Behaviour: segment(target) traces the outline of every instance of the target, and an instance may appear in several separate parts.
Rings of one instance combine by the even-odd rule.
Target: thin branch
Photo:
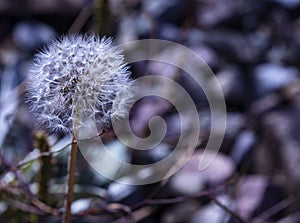
[[[101,131],[101,132],[93,136],[88,137],[84,139],[76,140],[76,139],[70,144],[75,143],[77,144],[79,142],[90,140],[94,138],[98,137],[104,134],[105,133],[107,132],[104,130]]]
[[[162,189],[164,187],[165,187],[169,180],[169,178],[164,179],[166,180],[161,181],[157,187],[153,189],[149,195],[148,194],[147,199],[151,199],[157,195]]]
[[[19,169],[15,166],[8,160],[6,158],[2,152],[1,150],[0,152],[0,159],[4,165],[8,167],[14,174],[21,187],[23,190],[23,192],[27,199],[31,201],[35,206],[45,213],[54,215],[58,215],[59,213],[59,211],[58,210],[53,208],[38,200],[34,193],[30,190],[29,186],[25,181],[22,174]]]
[[[112,221],[115,223],[120,222],[124,222],[123,220],[125,219],[129,220],[125,222],[137,222],[133,219],[132,213],[130,207],[126,205],[118,203],[114,203],[108,204],[104,201],[100,199],[94,203],[90,208],[84,210],[79,213],[76,214],[76,216],[81,216],[79,217],[90,215],[97,215],[102,217],[106,215],[107,216],[111,216],[110,218],[110,222]],[[108,220],[102,220],[106,222]],[[99,217],[98,220],[99,222]]]
[[[135,210],[148,205],[160,205],[175,204],[184,202],[188,200],[209,196],[214,194],[223,190],[228,186],[230,185],[226,184],[224,185],[222,185],[216,188],[210,189],[193,194],[184,196],[180,196],[172,198],[156,199],[148,199],[142,200],[142,201],[131,206],[131,210]]]
[[[31,199],[35,196],[34,195],[31,191],[28,185],[23,178],[22,173],[21,175],[20,170],[13,165],[4,155],[0,149],[0,159],[5,166],[12,172],[13,172],[22,189],[23,189],[24,194],[30,199]]]
[[[27,162],[22,162],[22,161],[17,164],[17,168],[22,168],[28,164],[36,160],[46,156],[51,156],[57,153],[59,153],[61,152],[74,143],[77,144],[78,141],[83,141],[90,140],[94,138],[98,137],[104,134],[106,132],[104,131],[103,131],[98,134],[87,138],[85,139],[78,140],[74,140],[74,141],[69,143],[65,146],[60,149],[54,151],[44,152],[41,153],[35,157],[26,161]]]
[[[242,223],[246,223],[246,220],[245,220],[240,216],[229,208],[220,202],[219,200],[212,196],[209,196],[210,199],[217,205],[225,211],[227,212],[239,222]]]
[[[74,133],[72,135],[72,139],[71,150],[69,155],[68,166],[68,170],[66,190],[66,194],[64,206],[64,215],[63,222],[66,223],[70,223],[71,221],[71,206],[73,199],[73,190],[75,179],[76,161],[77,149],[77,145]]]
[[[18,168],[22,168],[28,164],[43,157],[51,156],[64,150],[73,143],[70,143],[68,144],[62,148],[54,151],[44,152],[41,153],[35,157],[30,159],[25,162],[22,162],[22,161],[18,163],[16,167]]]
[[[232,182],[227,182],[218,187],[210,189],[194,194],[183,196],[176,197],[172,198],[158,199],[146,199],[142,201],[131,206],[126,205],[117,203],[107,204],[102,201],[98,202],[91,207],[81,212],[76,214],[76,216],[83,216],[108,213],[115,217],[120,221],[125,218],[135,223],[136,217],[139,216],[137,219],[143,218],[144,214],[138,213],[137,211],[145,207],[149,208],[156,205],[162,205],[175,204],[187,201],[188,200],[211,196],[221,192],[225,189],[230,186]],[[152,212],[150,208],[147,212]],[[241,221],[239,222],[243,223],[246,221]]]
[[[57,209],[51,207],[39,200],[35,197],[30,201],[34,204],[34,205],[44,212],[44,213],[56,216],[60,215],[60,211]]]
[[[42,215],[45,213],[43,212],[37,208],[28,204],[21,202],[17,200],[7,199],[8,203],[15,208],[23,211],[26,212],[38,215]]]
[[[296,198],[290,196],[284,199],[272,206],[268,209],[262,212],[259,216],[255,217],[252,221],[254,223],[262,223],[267,221],[265,220],[267,220],[274,215],[279,212],[286,208],[292,204],[296,201]]]

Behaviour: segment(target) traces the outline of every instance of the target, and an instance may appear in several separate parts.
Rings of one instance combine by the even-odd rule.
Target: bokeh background
[[[201,131],[199,143],[192,157],[180,171],[166,181],[142,186],[128,186],[112,182],[102,177],[79,155],[78,159],[74,202],[72,208],[75,222],[103,222],[184,223],[267,222],[300,223],[300,142],[299,138],[300,110],[300,81],[299,76],[300,54],[300,0],[84,0],[0,0],[0,191],[0,221],[13,223],[26,222],[60,222],[67,165],[67,146],[71,137],[57,134],[49,135],[36,127],[25,101],[26,85],[24,81],[34,53],[55,38],[72,33],[97,34],[104,36],[112,36],[117,44],[133,40],[149,38],[169,40],[183,45],[195,51],[211,68],[220,82],[227,105],[227,126],[224,141],[216,158],[208,169],[200,171],[196,168],[209,135],[210,125],[210,110],[202,90],[183,72],[166,65],[150,62],[134,63],[131,67],[133,79],[146,75],[158,75],[167,74],[185,88],[193,98],[199,112]],[[150,151],[125,150],[111,130],[101,137],[114,153],[135,164],[153,163],[167,156],[176,144],[180,133],[180,121],[175,109],[162,99],[151,97],[136,103],[130,114],[132,128],[140,137],[148,135],[148,121],[155,115],[161,115],[167,123],[168,131],[162,144]],[[187,115],[185,122],[191,121]]]

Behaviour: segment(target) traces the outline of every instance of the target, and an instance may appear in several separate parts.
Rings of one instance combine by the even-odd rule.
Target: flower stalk
[[[75,180],[76,165],[77,149],[77,144],[74,132],[72,135],[72,138],[71,149],[69,153],[68,168],[67,182],[65,196],[66,196],[64,202],[64,210],[65,210],[63,219],[63,223],[70,223],[71,221],[71,207],[73,199],[73,191]]]

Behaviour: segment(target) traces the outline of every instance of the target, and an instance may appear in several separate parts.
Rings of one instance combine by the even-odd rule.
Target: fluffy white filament
[[[36,54],[28,76],[28,95],[27,100],[33,113],[40,124],[44,125],[45,128],[51,131],[71,132],[74,127],[74,118],[73,114],[76,107],[77,119],[76,117],[78,128],[87,118],[94,117],[96,124],[101,126],[101,128],[109,127],[112,117],[121,117],[127,113],[126,105],[132,96],[131,89],[130,73],[122,52],[116,47],[112,45],[111,39],[101,39],[96,36],[85,37],[77,35],[75,36],[66,36],[52,42],[42,51]]]

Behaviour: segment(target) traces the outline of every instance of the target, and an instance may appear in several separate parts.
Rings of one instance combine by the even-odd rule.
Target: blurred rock
[[[171,178],[170,183],[170,188],[177,194],[190,195],[198,192],[204,189],[205,188],[206,178],[204,177],[200,174],[198,174],[194,171],[180,171],[177,173]]]
[[[210,30],[207,34],[206,42],[217,52],[221,55],[225,55],[227,60],[234,61],[235,63],[239,63],[243,64],[246,63],[254,63],[259,61],[261,52],[261,49],[256,46],[251,40],[253,40],[252,37],[239,32],[235,31],[231,29],[220,28],[218,29],[214,29]]]
[[[218,152],[215,157],[213,157],[214,153],[210,151],[209,152],[209,148],[203,153],[199,152],[197,161],[195,159],[193,164],[190,165],[196,165],[197,163],[197,169],[200,173],[202,175],[206,178],[208,184],[211,185],[215,185],[220,183],[226,180],[232,176],[234,174],[236,167],[233,161],[230,157]],[[198,167],[200,160],[204,158],[203,162],[207,162],[208,161],[204,159],[207,159],[211,162],[205,170],[199,171]],[[187,165],[187,168],[189,168],[189,165]]]
[[[138,32],[136,24],[136,15],[129,15],[121,21],[120,22],[119,27],[120,31],[118,34],[118,42],[121,43],[125,43],[131,41],[136,40],[138,35]]]
[[[200,6],[198,10],[197,17],[197,23],[201,26],[206,28],[210,27],[210,28],[215,26],[220,23],[233,17],[237,12],[237,10],[238,2],[230,0],[208,0],[210,1],[204,0]]]
[[[200,128],[200,135],[203,139],[207,139],[209,137],[211,128],[211,113],[210,109],[204,109],[199,111]]]
[[[73,201],[71,208],[71,212],[73,215],[80,214],[78,213],[83,212],[88,209],[92,206],[92,199],[90,198],[83,198],[81,199],[80,199]]]
[[[137,32],[139,36],[140,39],[148,38],[151,37],[151,33],[152,35],[155,28],[152,20],[146,14],[140,13],[142,14],[138,14],[136,20],[136,26]],[[126,32],[129,30],[131,29],[127,29]]]
[[[244,100],[247,98],[246,91],[246,87],[240,71],[234,67],[228,67],[223,69],[217,73],[217,78],[220,84],[227,103],[232,105],[239,106],[243,105],[247,100]]]
[[[259,55],[264,54],[266,50],[270,47],[271,43],[271,30],[267,27],[261,26],[263,27],[260,27],[256,30],[248,34],[248,36],[247,36],[249,41],[254,48],[256,48],[259,53],[257,54]],[[261,58],[256,58],[259,60],[262,58],[260,57]]]
[[[299,71],[294,67],[288,67],[284,66],[274,63],[266,63],[256,66],[254,69],[253,74],[254,82],[255,80],[256,91],[259,96],[266,94],[283,87],[295,80],[298,75],[299,75]]]
[[[56,35],[56,32],[48,25],[40,22],[34,21],[25,21],[18,23],[14,28],[13,32],[13,36],[14,40],[18,46],[22,49],[26,50],[31,51],[35,50],[37,47],[50,42]]]
[[[166,11],[171,9],[172,7],[176,7],[177,3],[178,5],[179,0],[172,1],[164,0],[145,0],[147,1],[143,1],[143,9],[148,13],[155,18],[159,18],[158,17],[163,15]]]
[[[106,183],[110,181],[110,179],[114,179],[119,177],[125,174],[128,170],[123,166],[121,161],[126,162],[126,163],[130,162],[131,156],[125,145],[120,142],[121,141],[116,140],[106,144],[100,144],[99,141],[91,140],[87,140],[84,145],[84,156],[87,161],[91,167],[91,171],[95,174],[95,180],[99,182]],[[104,173],[100,171],[104,171],[106,175],[105,178],[103,175]],[[114,161],[117,159],[119,161]]]
[[[214,50],[213,50],[208,46],[204,44],[200,44],[198,43],[196,44],[191,46],[190,49],[194,51],[204,62],[208,64],[208,66],[212,68],[213,67],[218,67],[218,57],[215,52]],[[192,33],[191,35],[193,35]]]
[[[299,117],[300,105],[297,103],[284,108],[267,113],[261,121],[261,132],[259,140],[255,150],[255,161],[254,165],[255,169],[258,173],[266,174],[271,176],[278,181],[282,183],[287,191],[296,195],[299,199],[300,195],[299,191],[300,179],[300,155],[299,150],[300,146],[299,133],[300,129],[299,125],[300,121]],[[298,203],[298,208],[300,207],[300,203]]]
[[[190,95],[193,100],[195,104],[198,109],[202,108],[203,110],[203,107],[207,106],[208,102],[202,86],[199,85],[191,75],[184,72],[180,76],[180,85],[185,88],[185,89],[189,95]],[[204,80],[202,81],[206,81],[208,80]]]
[[[137,186],[121,184],[117,182],[112,182],[109,186],[107,190],[107,199],[112,202],[119,202],[124,199],[131,195],[137,190]]]
[[[214,158],[213,155],[214,155],[212,151],[206,150],[204,155],[203,151],[196,151],[183,167],[170,179],[170,185],[173,190],[177,193],[182,194],[190,194],[195,193],[201,191],[206,184],[215,185],[224,181],[234,174],[235,169],[235,165],[233,161],[229,157],[222,154],[219,151]],[[206,169],[199,171],[199,163],[201,159],[206,159],[202,162],[212,161],[211,162]]]
[[[186,18],[192,15],[192,11],[195,8],[191,7],[193,5],[193,1],[187,0],[175,0],[171,1],[165,0],[145,0],[147,1],[143,1],[143,9],[146,12],[159,23],[161,24],[166,23],[171,23],[176,25],[179,26],[183,23]],[[186,10],[181,10],[184,9]]]
[[[235,138],[239,133],[241,129],[245,127],[246,120],[246,116],[242,113],[236,112],[228,112],[225,117],[226,121],[226,126],[224,127],[220,126],[222,125],[217,126],[216,132],[217,131],[220,133],[225,132],[224,138],[221,147],[221,151],[226,153],[230,151],[232,149],[232,145]],[[199,111],[200,128],[200,134],[201,138],[203,141],[207,140],[211,133],[210,134],[211,128],[211,110],[209,109],[204,109]]]
[[[0,145],[1,147],[10,134],[10,138],[13,139],[15,132],[11,131],[14,126],[15,120],[18,110],[18,106],[20,99],[18,89],[22,91],[18,87],[21,81],[19,70],[19,65],[22,58],[19,56],[18,51],[10,50],[3,50],[1,53],[1,60],[3,67],[0,71],[0,130],[1,128],[0,135]],[[21,139],[21,144],[25,142],[22,140],[27,140],[26,137],[15,137]],[[9,146],[10,145],[15,143],[20,141],[16,140],[10,140]],[[23,131],[17,127],[15,130],[21,130],[19,133]],[[20,148],[24,148],[23,144]],[[14,155],[17,158],[16,154]]]
[[[253,131],[249,130],[244,130],[246,131],[242,131],[237,137],[234,144],[230,155],[234,161],[238,164],[240,164],[243,160],[248,152],[252,149],[255,144],[256,140],[256,137]]]
[[[4,213],[8,208],[8,204],[6,202],[2,202],[1,200],[0,205],[0,214]]]
[[[187,43],[192,46],[198,46],[203,44],[205,39],[206,39],[206,35],[204,30],[199,29],[195,28],[191,28],[188,32],[186,37],[187,39]]]
[[[147,128],[150,126],[148,126],[151,119],[156,116],[160,116],[165,112],[171,107],[170,103],[166,100],[158,97],[153,98],[152,96],[152,98],[148,98],[143,100],[140,102],[138,107],[132,120],[131,125],[132,130],[136,135],[140,137],[144,137],[147,133]]]
[[[167,23],[160,25],[162,26],[160,30],[159,38],[162,39],[170,41],[174,41],[175,42],[180,40],[182,34],[182,30],[176,26],[168,23]]]
[[[288,41],[287,52],[288,61],[291,63],[296,64],[300,64],[300,25],[300,19],[296,19],[298,20],[294,21],[293,25],[291,28],[291,39]]]
[[[194,201],[186,201],[186,202],[172,206],[171,208],[168,208],[162,216],[161,222],[166,223],[177,223],[190,222],[195,212],[196,211],[201,208],[198,202]]]
[[[240,215],[246,219],[250,220],[251,217],[255,210],[261,205],[263,201],[263,197],[268,185],[268,179],[263,176],[255,175],[253,176],[249,176],[245,177],[240,180],[237,188],[236,197],[236,203],[237,211]]]
[[[288,51],[287,47],[283,44],[278,44],[280,45],[273,45],[268,51],[266,55],[267,60],[272,61],[273,61],[280,64],[282,62],[280,61],[285,61],[288,54],[287,49]]]
[[[160,143],[160,144],[152,149],[151,148],[148,152],[149,159],[153,162],[157,162],[167,157],[172,151],[169,145],[165,143]]]
[[[211,203],[207,205],[198,210],[194,215],[192,219],[191,223],[198,223],[202,222],[207,223],[218,223],[229,222],[231,218],[230,214],[216,204],[212,203]],[[232,201],[229,196],[225,195],[221,196],[218,196],[216,199],[221,203],[227,207],[230,208],[231,204],[232,206]]]
[[[246,121],[246,118],[244,114],[236,112],[230,112],[227,114],[226,131],[225,136],[228,138],[232,139],[236,137],[240,131],[244,126]]]
[[[174,113],[176,114],[170,114],[165,120],[167,124],[167,131],[166,135],[167,139],[170,138],[178,138],[181,133],[183,132],[187,132],[192,131],[191,128],[192,125],[195,120],[194,120],[191,112],[189,111],[183,111],[185,112],[180,112],[180,114]],[[201,127],[200,131],[209,131],[210,123],[207,122],[211,122],[210,121],[208,112],[202,112],[199,117],[201,124],[200,122]]]

